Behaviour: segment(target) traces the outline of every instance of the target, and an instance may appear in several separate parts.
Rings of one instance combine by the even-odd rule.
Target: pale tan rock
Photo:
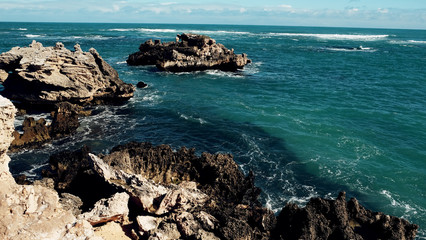
[[[95,235],[101,237],[105,240],[130,240],[131,238],[127,236],[123,230],[121,225],[120,224],[113,221],[109,222],[104,225],[95,228]]]
[[[98,201],[90,212],[83,213],[79,218],[84,219],[91,223],[93,225],[99,225],[97,224],[113,221],[121,221],[128,216],[129,212],[128,203],[129,199],[129,195],[124,192],[114,194],[111,198],[106,199],[102,199]]]
[[[95,170],[98,174],[111,184],[122,188],[134,198],[138,200],[143,209],[148,212],[158,215],[162,215],[171,211],[183,211],[203,204],[207,201],[208,197],[206,194],[197,189],[194,189],[195,184],[187,183],[180,186],[172,184],[165,186],[154,182],[145,178],[139,174],[133,174],[127,173],[120,169],[115,169],[106,164],[103,160],[93,154],[89,154]],[[158,205],[158,199],[162,199],[160,203]],[[191,188],[184,188],[185,185]]]
[[[13,48],[8,52],[0,54],[0,68],[7,72],[13,71],[3,83],[5,88],[3,94],[11,99],[18,100],[28,104],[52,104],[62,101],[68,101],[78,103],[84,103],[96,101],[118,101],[125,100],[133,96],[134,88],[131,84],[127,84],[120,80],[117,71],[104,61],[97,51],[93,48],[88,52],[83,52],[78,44],[74,47],[76,51],[71,51],[65,48],[62,43],[58,43],[53,47],[45,47],[40,43],[34,41],[27,47],[17,47]]]
[[[5,154],[12,140],[12,132],[14,128],[14,115],[16,110],[10,101],[0,96],[0,239],[8,240],[55,239],[100,239],[95,237],[91,225],[86,221],[77,221],[71,212],[64,210],[58,201],[59,199],[58,195],[54,190],[39,186],[17,185],[9,171],[8,165],[10,158]]]
[[[1,69],[0,70],[0,83],[6,80],[8,76],[8,74],[5,70]]]

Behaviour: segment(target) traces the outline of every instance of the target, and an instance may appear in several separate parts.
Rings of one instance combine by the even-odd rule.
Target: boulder
[[[122,221],[127,218],[129,212],[128,203],[129,199],[129,195],[124,192],[114,194],[111,198],[106,199],[102,199],[97,202],[96,203],[90,212],[84,213],[78,217],[86,220],[93,225],[93,226],[112,221]]]
[[[177,35],[176,42],[161,43],[161,41],[155,41],[149,40],[139,46],[139,51],[128,56],[127,63],[130,65],[156,65],[158,69],[165,71],[180,72],[197,71],[211,69],[217,69],[225,71],[235,71],[242,68],[251,61],[246,54],[235,54],[233,50],[230,50],[221,44],[219,44],[213,39],[207,36],[187,33],[180,34],[182,35]]]
[[[294,204],[287,204],[282,210],[278,217],[278,221],[275,238],[279,239],[375,239],[405,239],[414,239],[417,232],[418,226],[403,219],[368,210],[361,206],[355,198],[350,199],[347,203],[345,196],[345,192],[341,192],[336,200],[330,200],[319,198],[312,198],[304,208],[300,208]]]
[[[18,101],[21,105],[29,107],[40,105],[51,105],[59,102],[66,101],[79,104],[90,104],[111,103],[120,102],[128,99],[133,96],[134,88],[131,84],[127,84],[120,80],[117,71],[104,61],[97,51],[92,48],[87,52],[83,52],[77,43],[73,52],[65,48],[62,43],[57,43],[55,47],[45,47],[40,43],[34,41],[27,47],[14,47],[8,52],[0,54],[0,69],[9,74],[3,83],[4,89],[2,94],[10,99]]]

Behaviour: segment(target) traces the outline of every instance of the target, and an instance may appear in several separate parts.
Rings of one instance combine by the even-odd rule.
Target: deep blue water
[[[176,148],[183,146],[194,147],[200,152],[231,152],[243,171],[254,170],[256,177],[256,184],[264,190],[261,197],[264,204],[277,211],[289,201],[303,204],[312,196],[336,197],[339,191],[345,190],[349,197],[355,197],[368,208],[405,218],[421,226],[419,238],[426,238],[426,172],[426,31],[408,30],[250,26],[202,25],[110,24],[9,23],[0,23],[0,52],[5,52],[16,46],[26,46],[34,39],[49,47],[61,40],[69,50],[78,42],[85,51],[92,47],[96,48],[103,58],[118,71],[122,80],[135,84],[141,80],[149,84],[148,89],[138,89],[133,99],[123,106],[97,106],[94,116],[84,118],[77,134],[67,139],[55,142],[43,149],[12,155],[11,169],[14,174],[23,172],[31,176],[36,175],[51,153],[66,149],[75,149],[87,143],[96,152],[107,152],[112,146],[132,140],[152,142],[156,144],[170,144]],[[170,42],[181,32],[190,32],[208,35],[239,53],[245,52],[254,62],[235,74],[213,71],[177,74],[158,72],[153,66],[131,67],[124,62],[129,54],[137,51],[140,44],[151,38]]]

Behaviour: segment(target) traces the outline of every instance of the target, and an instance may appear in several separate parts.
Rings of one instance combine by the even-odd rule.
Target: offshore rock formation
[[[53,116],[52,122],[49,126],[44,118],[37,120],[31,117],[25,119],[22,126],[22,134],[15,130],[13,134],[14,139],[11,144],[10,149],[12,151],[18,151],[24,149],[41,147],[45,143],[49,142],[53,139],[64,137],[73,134],[79,126],[78,118],[80,114],[85,114],[82,107],[77,105],[71,104],[67,102],[63,102],[55,104],[55,111],[51,113]]]
[[[12,139],[14,116],[16,110],[10,101],[0,96],[0,239],[82,239],[99,239],[94,234],[93,228],[86,220],[78,220],[73,216],[71,212],[63,210],[58,201],[58,194],[51,189],[40,186],[25,186],[16,184],[9,170],[8,165],[10,158],[5,154]]]
[[[207,36],[187,33],[180,34],[182,35],[177,35],[176,42],[172,42],[162,43],[158,40],[153,41],[149,40],[139,46],[139,51],[128,56],[127,63],[130,65],[156,65],[158,69],[165,71],[178,72],[197,71],[211,69],[217,69],[225,71],[235,71],[242,68],[251,61],[246,54],[235,54],[233,49],[229,50],[223,45],[218,43],[213,39]]]
[[[66,101],[79,104],[87,104],[114,103],[126,100],[133,96],[134,88],[131,84],[127,84],[120,80],[118,74],[110,65],[106,63],[93,47],[87,52],[83,52],[78,44],[76,44],[73,51],[66,49],[62,43],[58,43],[53,47],[43,47],[41,43],[34,41],[27,47],[14,47],[10,51],[0,54],[0,60],[1,78],[4,79],[3,85],[5,89],[1,94],[12,100],[16,100],[25,107],[33,107],[37,105],[52,105],[59,102]]]

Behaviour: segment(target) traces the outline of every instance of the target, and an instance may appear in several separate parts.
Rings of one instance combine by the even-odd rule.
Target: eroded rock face
[[[8,100],[0,96],[0,239],[96,239],[91,225],[86,221],[78,221],[71,212],[64,210],[59,202],[58,194],[51,189],[40,186],[17,185],[9,171],[8,165],[10,158],[5,154],[12,139],[12,135],[15,109],[12,103]]]
[[[11,144],[10,149],[12,151],[18,151],[24,149],[28,149],[40,147],[45,143],[50,142],[51,140],[74,134],[79,126],[79,120],[78,118],[81,112],[84,112],[82,107],[77,105],[66,102],[61,102],[54,105],[56,111],[52,112],[53,116],[52,122],[49,126],[44,118],[36,120],[31,117],[25,119],[22,126],[23,133],[16,131],[13,132],[14,139]]]
[[[161,43],[158,39],[154,43],[151,39],[139,46],[140,51],[129,55],[127,62],[130,65],[156,65],[158,69],[166,71],[177,72],[197,71],[211,69],[217,69],[225,71],[235,71],[242,68],[247,64],[251,62],[244,53],[240,55],[220,44],[210,37],[202,35],[185,33],[177,35],[176,42]]]
[[[346,202],[345,193],[341,192],[336,200],[329,200],[318,198],[311,199],[305,208],[300,208],[294,204],[288,204],[282,210],[278,218],[277,232],[276,239],[354,239],[358,240],[367,239],[390,239],[397,240],[414,239],[417,232],[418,226],[405,220],[378,212],[373,212],[362,207],[357,200],[353,198]]]
[[[55,47],[43,47],[41,43],[33,41],[28,47],[14,47],[8,52],[0,54],[0,69],[2,69],[2,79],[6,78],[3,83],[5,90],[1,93],[10,99],[19,101],[24,105],[28,106],[41,105],[49,105],[64,101],[81,104],[93,103],[95,104],[107,102],[119,102],[128,99],[133,96],[134,88],[131,84],[127,84],[120,80],[117,72],[109,65],[105,62],[96,50],[92,48],[89,52],[83,52],[78,44],[74,47],[74,51],[67,50],[62,43],[57,43]]]

